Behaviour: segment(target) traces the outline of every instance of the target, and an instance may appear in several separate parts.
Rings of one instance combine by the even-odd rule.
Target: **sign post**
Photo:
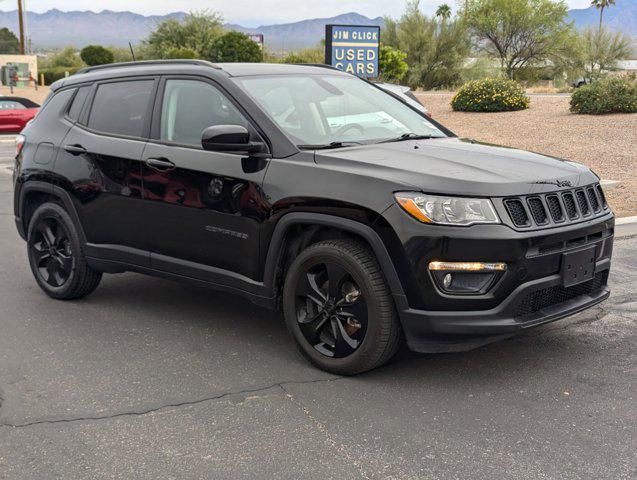
[[[325,63],[348,73],[367,78],[378,77],[378,60],[380,36],[380,26],[326,25],[326,32]]]

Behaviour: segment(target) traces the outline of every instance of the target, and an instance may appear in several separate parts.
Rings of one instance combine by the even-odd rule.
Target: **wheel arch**
[[[406,303],[406,297],[397,271],[389,253],[378,233],[369,226],[355,220],[327,214],[308,212],[293,212],[285,215],[277,222],[268,247],[264,270],[264,280],[267,287],[276,297],[280,296],[283,278],[290,259],[290,255],[308,245],[324,239],[326,231],[339,233],[345,237],[352,237],[360,239],[369,246],[375,255],[386,279],[391,292],[400,310]],[[296,235],[299,229],[303,231],[301,235]]]
[[[82,244],[86,244],[86,238],[74,204],[71,196],[67,191],[60,187],[47,182],[35,181],[29,181],[22,185],[20,192],[19,212],[19,216],[16,220],[21,237],[26,240],[28,230],[28,226],[32,215],[38,207],[44,203],[51,201],[59,204],[66,210],[74,224],[80,237]]]

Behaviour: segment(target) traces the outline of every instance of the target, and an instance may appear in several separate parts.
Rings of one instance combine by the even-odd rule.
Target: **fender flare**
[[[284,215],[276,224],[268,249],[264,272],[264,281],[268,291],[273,291],[277,269],[282,252],[283,244],[287,233],[292,226],[301,224],[329,226],[358,235],[368,242],[374,253],[384,274],[391,292],[400,312],[407,304],[406,297],[396,269],[386,248],[380,236],[370,227],[357,221],[332,215],[307,212],[295,212]]]
[[[24,225],[24,216],[25,200],[27,195],[32,192],[38,192],[48,194],[61,200],[67,212],[71,218],[76,228],[81,240],[82,244],[86,245],[86,239],[83,228],[78,215],[75,205],[71,196],[67,191],[60,187],[46,182],[32,180],[25,183],[20,189],[19,218],[15,220],[19,222],[22,229],[20,233],[24,233],[23,238],[26,238],[26,232],[29,225]]]

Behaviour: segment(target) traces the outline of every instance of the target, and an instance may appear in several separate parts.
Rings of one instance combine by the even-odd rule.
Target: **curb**
[[[626,217],[616,218],[615,225],[615,238],[621,238],[628,237],[637,235],[637,216],[632,216],[630,217]]]

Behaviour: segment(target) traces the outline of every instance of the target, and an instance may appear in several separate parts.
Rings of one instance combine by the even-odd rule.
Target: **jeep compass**
[[[416,352],[463,351],[581,311],[606,299],[615,221],[596,175],[586,167],[569,161],[460,138],[416,107],[364,80],[327,67],[259,64],[220,64],[183,60],[138,62],[89,67],[52,85],[51,93],[40,112],[18,137],[14,176],[14,206],[17,229],[27,242],[28,260],[36,281],[48,296],[64,300],[82,298],[95,290],[103,274],[130,271],[205,284],[243,297],[259,305],[282,310],[289,332],[306,358],[324,370],[341,374],[356,374],[386,363],[403,343]]]

